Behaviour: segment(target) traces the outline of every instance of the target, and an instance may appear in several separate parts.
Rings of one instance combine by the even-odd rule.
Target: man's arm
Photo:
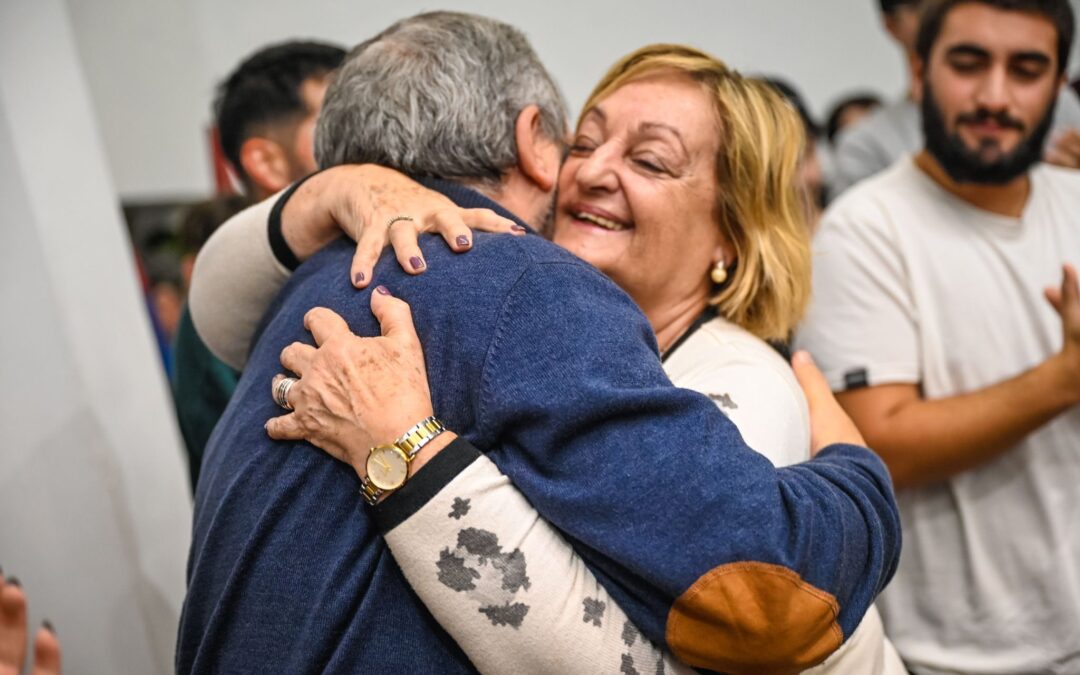
[[[935,400],[925,400],[915,384],[882,385],[838,393],[837,398],[859,427],[869,443],[886,461],[897,488],[916,487],[945,479],[988,462],[1013,447],[1027,435],[1080,402],[1080,289],[1075,268],[1065,266],[1062,288],[1047,294],[1062,318],[1064,340],[1062,350],[1026,372],[997,384],[971,393]]]
[[[476,446],[492,448],[489,456],[546,519],[563,532],[642,632],[692,666],[730,672],[809,667],[829,654],[849,635],[894,571],[899,552],[899,523],[888,475],[879,459],[864,448],[831,445],[810,462],[780,470],[745,445],[732,423],[705,396],[671,387],[659,364],[650,328],[630,299],[592,270],[579,264],[536,265],[523,275],[508,299],[487,356]]]

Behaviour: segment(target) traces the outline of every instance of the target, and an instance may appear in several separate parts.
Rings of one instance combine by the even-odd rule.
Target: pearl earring
[[[724,261],[720,259],[710,271],[710,277],[714,284],[718,285],[722,284],[727,280],[728,276],[727,270]]]

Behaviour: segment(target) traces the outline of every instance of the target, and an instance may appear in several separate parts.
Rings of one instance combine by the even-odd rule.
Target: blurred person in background
[[[317,42],[291,41],[262,48],[244,60],[219,86],[214,106],[216,126],[223,153],[246,193],[254,201],[262,200],[316,170],[313,140],[316,122],[331,75],[344,59],[345,50],[338,46]]]
[[[14,576],[8,577],[0,569],[0,675],[19,675],[24,672],[29,635],[28,624],[27,599],[19,581]],[[61,654],[60,645],[54,628],[49,620],[44,620],[34,635],[31,664],[29,675],[58,675],[61,671]]]
[[[854,184],[885,169],[901,158],[916,153],[923,147],[920,107],[921,88],[914,74],[914,64],[919,63],[916,48],[920,6],[925,0],[879,0],[885,29],[902,51],[907,82],[905,96],[879,109],[846,132],[839,135],[834,160],[835,167],[830,176],[830,198],[835,197]],[[1080,98],[1071,89],[1058,97],[1052,132],[1045,140],[1044,149],[1047,161],[1071,168],[1080,168]]]
[[[860,93],[846,96],[834,104],[827,117],[825,135],[831,146],[835,146],[838,134],[856,124],[883,105],[880,97],[871,93]]]
[[[888,632],[911,670],[917,673],[1080,673],[1080,372],[1080,296],[1075,265],[1080,261],[1080,172],[1038,163],[1056,99],[1065,85],[1064,62],[1071,50],[1075,19],[1067,0],[935,0],[927,3],[918,34],[916,76],[920,82],[925,149],[848,191],[827,211],[815,242],[814,299],[796,340],[817,358],[842,404],[890,468],[901,509],[905,545],[897,575],[879,602]]]
[[[191,320],[190,313],[185,306],[180,315],[172,346],[174,365],[171,381],[178,421],[188,455],[189,471],[192,489],[196,487],[203,451],[209,436],[225,408],[239,378],[239,372],[229,367],[214,356],[199,337]],[[195,257],[217,227],[248,205],[248,199],[240,194],[218,197],[193,205],[186,214],[180,225],[179,239],[182,250],[180,270],[185,296],[189,287]]]
[[[262,200],[316,170],[313,133],[331,75],[344,59],[345,50],[335,45],[308,41],[290,41],[262,48],[246,58],[219,86],[214,106],[216,128],[223,153],[250,200]],[[203,450],[236,385],[239,374],[215,357],[200,339],[185,305],[176,320],[171,377],[178,418],[187,451],[192,488],[196,487]],[[234,197],[219,197],[193,207],[180,229],[184,255],[180,270],[187,288],[196,254],[215,228],[244,206],[247,200]]]
[[[810,113],[804,99],[794,87],[786,81],[776,77],[765,77],[761,79],[774,88],[789,103],[795,108],[803,125],[805,142],[799,164],[795,184],[799,192],[806,216],[805,221],[811,232],[815,231],[823,208],[825,204],[826,190],[821,152],[822,148],[819,142],[820,130]]]

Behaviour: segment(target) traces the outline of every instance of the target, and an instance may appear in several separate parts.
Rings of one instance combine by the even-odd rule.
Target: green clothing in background
[[[180,319],[174,339],[172,388],[180,427],[187,448],[192,489],[196,486],[204,450],[211,433],[226,407],[236,386],[240,373],[228,366],[213,355],[197,334],[186,305]]]

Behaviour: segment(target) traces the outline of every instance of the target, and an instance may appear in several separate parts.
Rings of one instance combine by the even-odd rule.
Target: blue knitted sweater
[[[421,276],[408,276],[387,253],[375,268],[374,280],[410,303],[424,348],[436,414],[461,437],[374,512],[363,504],[353,470],[307,444],[273,442],[262,429],[266,420],[280,413],[269,395],[281,348],[294,341],[312,342],[301,321],[307,309],[325,305],[342,315],[358,335],[379,334],[367,293],[349,285],[350,241],[333,243],[300,267],[271,307],[231,403],[209,442],[197,494],[186,598],[179,631],[176,664],[179,673],[266,672],[473,672],[467,659],[412,593],[379,534],[404,520],[474,458],[481,447],[544,517],[561,530],[642,632],[693,666],[737,670],[714,645],[730,645],[731,635],[750,649],[764,638],[780,664],[797,664],[830,650],[852,631],[896,567],[900,545],[899,522],[887,471],[870,450],[834,445],[802,465],[779,470],[746,446],[733,424],[705,396],[672,387],[661,368],[653,332],[634,302],[597,270],[537,236],[515,237],[476,234],[474,251],[457,256],[434,236],[420,242],[430,268]],[[425,182],[466,207],[501,208],[473,191],[440,181]]]

